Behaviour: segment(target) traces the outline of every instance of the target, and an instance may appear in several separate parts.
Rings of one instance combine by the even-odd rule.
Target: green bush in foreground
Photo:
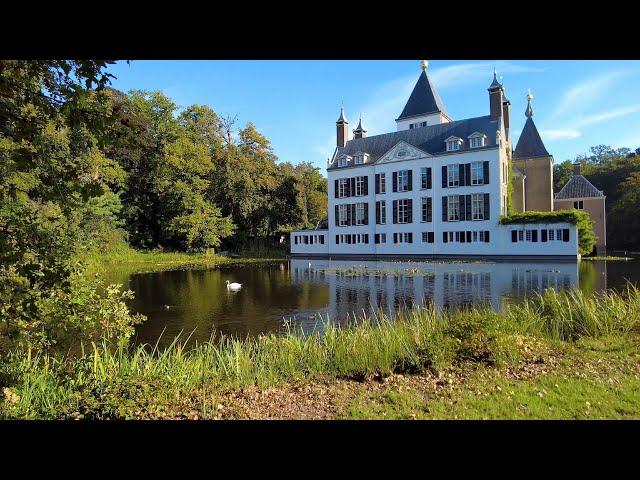
[[[0,402],[0,416],[7,418],[67,418],[80,413],[87,418],[116,418],[134,416],[157,403],[159,398],[201,397],[204,406],[208,392],[254,386],[266,387],[283,382],[309,381],[314,379],[359,378],[402,372],[411,373],[428,369],[438,371],[458,362],[474,362],[489,365],[519,362],[518,342],[525,336],[557,341],[573,341],[581,338],[625,334],[637,328],[640,315],[640,292],[631,286],[625,294],[610,292],[589,297],[580,292],[558,293],[550,290],[541,296],[507,308],[500,314],[486,307],[454,311],[440,311],[427,307],[406,311],[396,322],[382,315],[375,319],[367,318],[343,328],[325,324],[323,331],[305,335],[290,331],[282,337],[272,334],[245,341],[227,338],[216,344],[208,343],[186,351],[178,339],[165,351],[140,347],[130,351],[123,345],[111,350],[107,344],[94,345],[78,359],[60,359],[34,353],[29,349],[13,352],[0,363],[0,386],[4,388],[4,400]]]
[[[556,211],[530,211],[515,213],[501,217],[500,223],[504,225],[521,224],[569,223],[575,225],[578,231],[579,251],[580,255],[586,255],[591,253],[596,243],[596,236],[593,229],[593,221],[587,212],[576,210],[560,210]]]

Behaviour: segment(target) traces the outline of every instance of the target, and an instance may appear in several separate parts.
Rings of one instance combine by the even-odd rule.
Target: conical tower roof
[[[448,117],[445,107],[436,90],[433,86],[426,72],[426,68],[423,69],[407,102],[401,114],[397,120],[401,120],[407,118],[440,112]]]

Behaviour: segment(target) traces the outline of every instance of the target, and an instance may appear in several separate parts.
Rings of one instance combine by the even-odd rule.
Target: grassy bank
[[[574,396],[542,394],[563,412],[558,402],[581,402],[584,396],[594,395],[613,404],[602,416],[639,416],[638,389],[638,324],[640,317],[640,291],[631,289],[623,295],[612,293],[587,298],[579,292],[563,293],[547,292],[543,297],[511,307],[501,314],[482,308],[451,312],[426,308],[408,311],[397,322],[383,316],[340,329],[325,324],[323,331],[304,336],[294,331],[282,337],[270,335],[247,341],[227,339],[217,344],[205,344],[185,352],[178,338],[171,347],[161,352],[143,348],[110,350],[101,345],[89,345],[81,359],[73,361],[38,355],[28,349],[14,352],[1,361],[0,382],[5,396],[0,403],[0,415],[5,418],[196,418],[279,417],[300,416],[304,409],[296,407],[298,400],[304,403],[314,394],[300,394],[306,390],[323,392],[308,408],[316,408],[328,400],[329,417],[394,417],[422,407],[423,414],[412,413],[407,416],[463,417],[462,411],[477,412],[477,416],[492,418],[517,418],[519,413],[498,400],[518,404],[538,387],[548,392],[549,377],[564,389],[577,392]],[[582,379],[566,372],[585,373],[584,362],[598,363],[599,356],[588,351],[589,342],[604,341],[625,347],[615,351],[620,364],[635,366],[635,370],[618,370],[615,387],[588,376]],[[384,381],[400,376],[410,382],[430,382],[436,386],[433,394],[420,397],[416,389]],[[266,395],[287,397],[280,411],[262,412],[259,402]],[[476,397],[475,393],[498,387],[515,392],[510,397]],[[387,385],[382,398],[366,398],[353,403],[374,385]],[[539,371],[528,379],[521,372]],[[273,408],[277,401],[267,402]]]

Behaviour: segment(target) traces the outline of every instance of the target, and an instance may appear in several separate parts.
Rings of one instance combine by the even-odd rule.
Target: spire
[[[353,132],[354,132],[354,138],[364,138],[367,131],[367,130],[363,128],[362,123],[362,115],[360,115],[359,120],[359,122],[356,128]]]
[[[435,113],[441,113],[449,117],[444,106],[436,90],[430,80],[427,73],[428,61],[422,60],[421,65],[422,71],[406,104],[401,114],[396,120],[401,120],[406,118]]]
[[[341,111],[340,116],[336,123],[337,124],[342,124],[340,123],[348,124],[348,121],[344,113],[344,107],[345,106],[341,105]]]
[[[533,100],[533,94],[532,96],[531,92],[529,88],[526,98],[528,102],[527,108],[525,112],[525,117],[530,118],[533,116],[534,112],[531,103],[532,98]]]
[[[529,89],[527,96],[528,105],[525,114],[527,118],[523,129],[518,140],[514,154],[514,158],[528,158],[542,156],[550,156],[542,140],[533,120],[533,110],[531,104],[533,96]]]
[[[496,68],[494,66],[493,79],[493,80],[491,84],[488,89],[490,91],[498,89],[503,89],[503,88],[502,84],[498,81]]]

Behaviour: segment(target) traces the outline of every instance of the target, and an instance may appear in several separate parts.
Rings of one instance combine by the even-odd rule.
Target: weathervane
[[[421,60],[421,61],[420,65],[422,70],[425,71],[428,67],[428,61],[426,60]]]

